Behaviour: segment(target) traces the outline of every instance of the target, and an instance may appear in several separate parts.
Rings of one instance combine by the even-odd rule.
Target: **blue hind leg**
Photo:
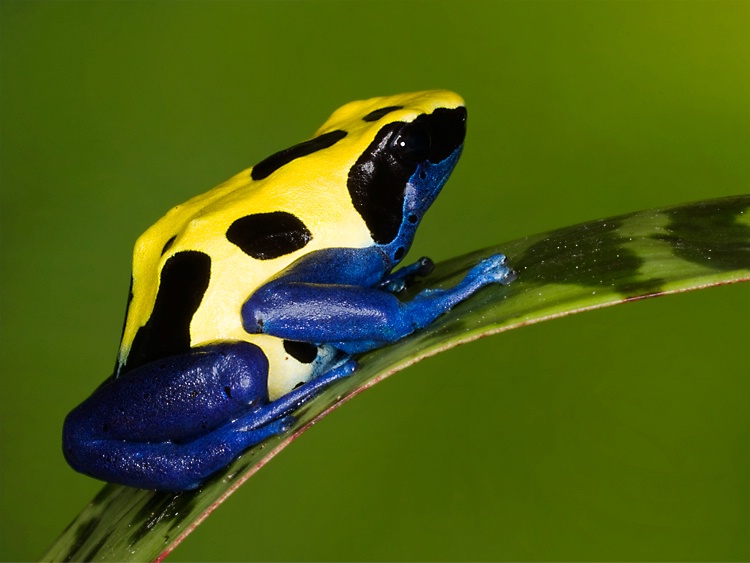
[[[323,389],[335,381],[349,375],[355,371],[357,364],[354,360],[349,360],[312,379],[296,389],[272,402],[224,427],[231,426],[232,431],[254,430],[259,426],[267,424],[271,421],[278,419],[287,415],[317,394]]]
[[[209,476],[227,465],[247,449],[270,437],[284,432],[289,429],[294,422],[294,417],[288,415],[334,381],[350,375],[356,369],[356,362],[350,360],[313,379],[290,393],[188,444],[182,445],[173,445],[183,450],[173,454],[172,459],[168,461],[167,469],[173,471],[175,458],[180,460],[179,470],[160,488],[167,490],[182,490],[195,488]]]
[[[272,422],[258,429],[230,432],[222,432],[218,430],[187,443],[138,443],[122,442],[114,444],[103,441],[90,442],[87,452],[92,458],[108,458],[106,465],[100,468],[95,476],[102,479],[138,488],[168,491],[182,491],[196,488],[211,475],[229,464],[244,450],[288,429],[292,421],[290,416]],[[79,459],[83,458],[84,454],[79,454]]]
[[[140,488],[173,491],[195,489],[212,474],[227,466],[244,451],[270,437],[287,431],[294,421],[290,413],[314,396],[333,381],[347,376],[355,370],[356,363],[350,360],[309,381],[297,389],[273,402],[259,405],[252,410],[225,424],[201,436],[184,441],[134,441],[106,438],[101,434],[94,436],[87,432],[75,442],[75,458],[69,458],[69,462],[80,471],[100,479]]]

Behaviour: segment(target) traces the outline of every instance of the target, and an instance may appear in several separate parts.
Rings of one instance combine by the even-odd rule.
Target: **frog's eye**
[[[418,124],[409,124],[401,128],[391,143],[391,150],[395,157],[402,162],[407,163],[415,163],[425,161],[430,156],[431,142],[431,138],[429,132],[422,126]]]

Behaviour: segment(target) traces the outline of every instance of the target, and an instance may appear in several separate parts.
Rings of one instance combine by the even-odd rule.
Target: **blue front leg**
[[[393,342],[431,323],[439,316],[470,296],[483,286],[494,283],[510,283],[516,276],[505,264],[505,257],[499,254],[486,259],[472,269],[461,282],[452,288],[427,290],[420,293],[410,302],[400,302],[390,291],[381,288],[378,272],[388,271],[384,256],[375,248],[369,249],[329,249],[313,253],[294,264],[281,275],[256,291],[244,305],[242,310],[244,326],[249,333],[264,333],[287,339],[319,343],[329,343],[350,354],[362,352]]]

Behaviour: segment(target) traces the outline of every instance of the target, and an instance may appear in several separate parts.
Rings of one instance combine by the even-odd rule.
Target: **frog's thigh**
[[[97,440],[88,443],[86,447],[78,450],[76,459],[68,458],[72,466],[82,472],[106,481],[115,481],[136,488],[178,491],[196,488],[211,475],[227,465],[247,448],[285,430],[292,421],[282,418],[257,429],[242,431],[229,431],[223,427],[190,442],[180,443],[145,443]]]
[[[107,381],[86,400],[69,414],[64,425],[64,438],[67,453],[73,458],[77,457],[76,451],[92,442],[120,441],[138,443],[149,442],[190,441],[268,402],[267,381],[267,361],[260,348],[246,342],[221,344],[196,349],[190,353],[148,363]]]

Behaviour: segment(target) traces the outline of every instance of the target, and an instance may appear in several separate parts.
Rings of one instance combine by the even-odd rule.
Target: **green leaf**
[[[396,371],[437,352],[486,335],[569,314],[644,298],[750,280],[750,196],[745,195],[641,212],[585,223],[540,235],[525,238],[441,263],[430,276],[409,288],[410,295],[426,287],[451,286],[482,258],[503,251],[519,278],[509,286],[489,286],[438,319],[430,327],[395,344],[364,355],[356,374],[334,385],[298,411],[296,424],[289,432],[248,450],[243,456],[196,491],[175,494],[146,491],[108,484],[63,533],[43,559],[50,561],[77,560],[161,560],[217,506],[272,457],[333,408]]]

